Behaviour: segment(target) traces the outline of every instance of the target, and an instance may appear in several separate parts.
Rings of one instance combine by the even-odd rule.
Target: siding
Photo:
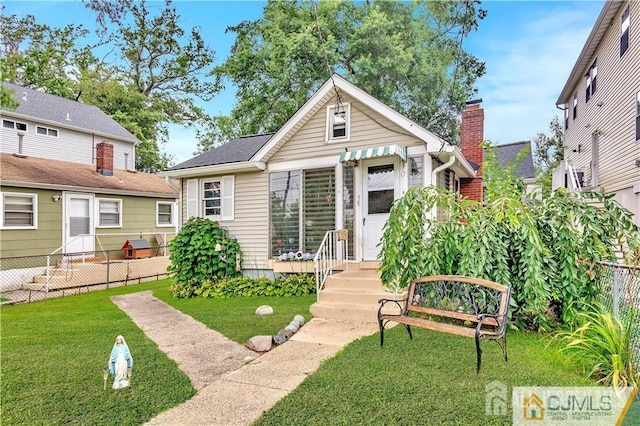
[[[635,166],[635,160],[640,157],[640,143],[635,141],[636,94],[640,89],[640,2],[629,2],[631,19],[629,47],[623,57],[619,56],[620,20],[624,5],[613,21],[594,56],[589,62],[589,67],[597,57],[598,68],[596,92],[589,101],[585,103],[585,81],[584,77],[574,88],[573,93],[578,92],[578,108],[576,121],[572,118],[571,103],[569,107],[569,127],[565,132],[565,158],[569,159],[579,171],[584,171],[585,184],[589,185],[591,181],[591,136],[596,130],[600,130],[598,155],[599,167],[599,186],[609,193],[632,187],[640,182],[640,167]],[[572,152],[577,149],[580,144],[580,152]]]
[[[27,120],[17,119],[3,115],[2,119],[27,123],[27,129],[23,137],[23,154],[35,157],[86,164],[95,164],[94,158],[95,154],[95,145],[105,139],[91,134],[44,124],[44,127],[58,129],[58,138],[47,136],[36,133],[37,122]],[[129,168],[134,169],[135,148],[133,143],[115,140],[107,140],[114,145],[114,169],[125,169],[125,153],[129,154]],[[17,153],[19,146],[18,130],[4,128],[0,122],[0,148],[1,152]]]
[[[375,111],[345,96],[342,103],[350,103],[351,107],[350,118],[350,136],[349,141],[326,143],[326,122],[327,106],[333,105],[333,99],[326,103],[270,158],[270,162],[313,158],[340,154],[347,148],[351,151],[366,148],[395,144],[407,146],[424,145],[421,141]]]
[[[53,202],[53,195],[61,195],[60,191],[45,190],[26,188],[0,187],[1,192],[15,192],[29,194],[37,194],[37,229],[14,230],[10,229],[0,229],[0,258],[16,256],[23,256],[48,254],[60,247],[62,243],[62,201]]]
[[[219,224],[229,230],[229,234],[238,240],[243,254],[243,269],[267,269],[269,236],[268,231],[269,222],[268,199],[268,172],[262,172],[244,173],[235,175],[234,204],[234,221],[220,221]],[[182,179],[182,217],[187,221],[186,208],[186,183],[188,179]],[[208,179],[222,176],[211,175],[198,177],[198,179]],[[199,209],[201,209],[202,190],[199,184]]]
[[[33,230],[6,229],[0,230],[0,258],[19,256],[46,255],[59,248],[62,244],[63,224],[63,201],[53,202],[53,195],[62,195],[62,191],[50,190],[43,190],[27,188],[0,187],[1,192],[14,192],[30,194],[37,194],[38,228]],[[95,234],[128,234],[128,236],[119,235],[109,236],[102,235],[97,238],[95,246],[97,250],[113,250],[121,248],[126,239],[139,238],[140,233],[168,234],[167,240],[175,235],[175,227],[155,227],[156,201],[168,201],[167,199],[95,194],[96,198],[122,199],[123,219],[122,228],[95,228]],[[97,217],[98,213],[95,209],[95,224],[98,224]],[[155,242],[151,236],[144,236],[150,241]]]

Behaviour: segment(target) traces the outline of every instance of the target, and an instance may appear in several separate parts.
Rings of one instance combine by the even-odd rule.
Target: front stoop
[[[324,288],[320,293],[319,300],[310,307],[311,314],[315,317],[339,320],[347,320],[373,323],[377,323],[378,300],[383,298],[394,299],[394,293],[389,292],[383,287],[379,274],[376,270],[377,262],[368,262],[361,264],[349,264],[347,270],[327,277]],[[402,299],[403,295],[396,295],[396,299]]]

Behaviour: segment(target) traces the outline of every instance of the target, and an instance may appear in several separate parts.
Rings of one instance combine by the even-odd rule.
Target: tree
[[[198,148],[203,151],[234,136],[275,131],[294,114],[334,71],[388,105],[449,140],[455,140],[458,132],[457,116],[472,93],[475,80],[485,72],[484,64],[462,49],[461,42],[485,15],[477,0],[449,2],[427,1],[404,2],[372,1],[368,2],[288,0],[284,1],[270,1],[265,5],[263,17],[255,21],[242,23],[226,30],[237,34],[230,57],[216,69],[219,79],[227,79],[235,85],[237,102],[229,116],[215,118],[209,132]]]
[[[145,1],[86,0],[85,5],[96,12],[97,20],[100,25],[98,42],[91,46],[81,44],[88,31],[80,25],[71,25],[61,29],[37,24],[34,17],[1,16],[3,31],[0,37],[0,69],[6,81],[41,89],[53,94],[79,100],[97,106],[111,116],[141,141],[137,148],[136,169],[152,172],[168,167],[170,157],[161,153],[161,146],[168,142],[168,123],[190,126],[207,119],[206,114],[195,103],[194,96],[208,101],[218,92],[219,86],[214,78],[208,76],[213,68],[214,52],[205,43],[198,28],[193,28],[188,32],[179,26],[180,16],[167,0],[157,13],[147,7]],[[110,53],[100,60],[95,55],[96,47],[111,48]]]
[[[640,242],[640,230],[633,222],[631,213],[608,196],[598,193],[584,193],[581,198],[574,197],[565,190],[559,190],[535,202],[524,198],[524,186],[518,184],[514,177],[492,172],[501,166],[490,158],[484,165],[487,188],[484,204],[464,199],[441,188],[419,187],[409,189],[403,197],[395,202],[383,231],[380,272],[384,285],[393,290],[407,287],[410,281],[421,276],[444,274],[465,275],[486,279],[512,286],[512,323],[521,328],[550,329],[562,324],[574,324],[579,318],[579,313],[595,301],[600,291],[600,279],[604,268],[597,261],[615,259],[615,241],[622,241],[629,247],[628,254],[635,253]],[[448,211],[448,219],[439,221],[431,219],[428,214],[436,206]],[[591,197],[602,203],[603,208],[597,208],[587,202]]]
[[[534,156],[534,161],[536,172],[538,176],[537,183],[541,185],[546,192],[551,190],[552,171],[560,164],[564,157],[564,135],[562,126],[556,114],[548,126],[552,136],[548,136],[540,131],[532,141],[535,147]]]

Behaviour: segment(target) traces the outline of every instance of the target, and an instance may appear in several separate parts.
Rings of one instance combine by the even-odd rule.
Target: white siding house
[[[635,214],[636,223],[640,225],[640,1],[607,1],[604,6],[573,68],[557,101],[558,105],[564,109],[565,147],[564,153],[565,163],[554,173],[554,188],[566,186],[576,191],[571,182],[572,171],[580,183],[581,189],[600,190],[606,193],[615,193],[618,201]]]

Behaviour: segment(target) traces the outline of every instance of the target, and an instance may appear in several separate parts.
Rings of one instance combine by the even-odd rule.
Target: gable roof
[[[556,105],[568,104],[573,96],[573,89],[578,82],[582,79],[591,63],[594,54],[612,23],[613,20],[625,2],[620,0],[608,0],[603,7],[591,32],[577,60],[556,102]]]
[[[345,93],[393,122],[404,130],[425,142],[429,152],[440,152],[443,145],[451,145],[439,137],[403,115],[394,110],[337,74],[333,74],[318,90],[273,136],[269,142],[262,147],[252,159],[254,161],[266,161],[316,113],[325,103],[335,95],[334,85],[341,93]]]
[[[3,186],[82,191],[126,195],[166,198],[178,198],[178,192],[167,184],[164,179],[156,175],[139,172],[123,170],[113,170],[113,177],[105,176],[95,171],[95,166],[5,153],[0,153],[0,181]]]
[[[494,152],[498,161],[502,167],[506,167],[515,162],[516,158],[523,150],[527,150],[526,154],[516,166],[514,172],[514,177],[525,178],[535,178],[535,171],[534,167],[530,141],[522,141],[501,145],[491,146],[491,148]]]
[[[36,121],[61,127],[93,133],[134,143],[138,142],[137,138],[119,124],[112,118],[97,107],[39,91],[4,82],[3,86],[12,91],[19,105],[15,110],[2,110],[2,115],[26,118]]]
[[[271,138],[273,133],[268,134],[245,136],[233,139],[226,143],[202,154],[169,168],[169,171],[186,169],[195,167],[210,166],[230,163],[243,162],[250,160]]]

